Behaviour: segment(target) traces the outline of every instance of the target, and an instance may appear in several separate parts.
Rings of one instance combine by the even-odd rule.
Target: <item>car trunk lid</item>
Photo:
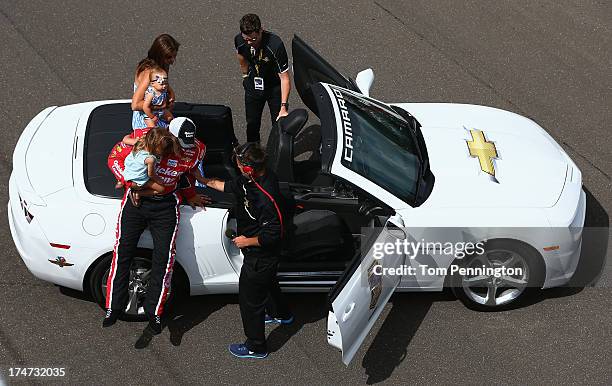
[[[83,109],[83,105],[72,105],[57,108],[50,113],[31,137],[25,153],[25,167],[30,185],[38,196],[43,197],[73,185],[72,170],[72,162],[75,153],[76,139],[75,132]]]

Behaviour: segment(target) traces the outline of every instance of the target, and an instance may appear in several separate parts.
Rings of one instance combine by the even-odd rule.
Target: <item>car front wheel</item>
[[[491,240],[485,244],[484,253],[470,256],[455,262],[464,268],[498,268],[497,272],[502,273],[505,269],[506,274],[497,275],[491,274],[474,274],[475,269],[471,271],[467,270],[466,274],[455,274],[451,277],[452,289],[454,293],[468,308],[480,311],[498,311],[519,306],[524,299],[533,291],[537,291],[542,285],[544,277],[544,266],[541,258],[536,251],[524,244],[513,240]]]

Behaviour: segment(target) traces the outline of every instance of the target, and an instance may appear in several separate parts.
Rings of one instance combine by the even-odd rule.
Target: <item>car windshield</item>
[[[409,124],[400,116],[386,106],[345,91],[333,88],[340,104],[344,128],[344,150],[341,162],[344,166],[361,175],[388,191],[405,202],[411,202],[415,198],[420,167],[417,147],[410,130]],[[348,131],[345,114],[348,114]],[[342,111],[345,105],[347,113]],[[340,99],[344,98],[344,104]]]

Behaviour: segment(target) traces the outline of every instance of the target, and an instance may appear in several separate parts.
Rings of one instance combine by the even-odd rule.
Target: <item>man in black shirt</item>
[[[243,86],[245,90],[245,103],[247,126],[247,142],[260,142],[260,135],[261,117],[265,103],[268,102],[273,128],[277,119],[288,114],[288,101],[291,85],[288,71],[289,67],[287,54],[283,42],[277,35],[262,29],[259,17],[254,14],[246,14],[240,21],[240,33],[233,38],[243,78]]]
[[[231,181],[224,181],[213,179],[205,181],[206,185],[217,190],[233,193],[236,199],[234,214],[237,219],[237,236],[232,239],[235,245],[243,251],[244,259],[239,281],[239,301],[244,330],[247,338],[245,344],[233,344],[228,347],[233,355],[243,358],[265,358],[268,354],[265,336],[265,323],[291,324],[293,318],[282,296],[276,275],[285,227],[283,214],[285,209],[278,182],[274,173],[265,169],[266,155],[257,144],[247,143],[236,148],[235,155],[237,165],[242,174]]]

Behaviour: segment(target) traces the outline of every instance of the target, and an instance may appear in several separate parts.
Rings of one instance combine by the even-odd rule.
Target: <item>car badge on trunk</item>
[[[53,264],[57,265],[60,267],[72,266],[75,264],[67,262],[65,258],[63,257],[58,256],[55,260],[49,259],[47,260]]]

